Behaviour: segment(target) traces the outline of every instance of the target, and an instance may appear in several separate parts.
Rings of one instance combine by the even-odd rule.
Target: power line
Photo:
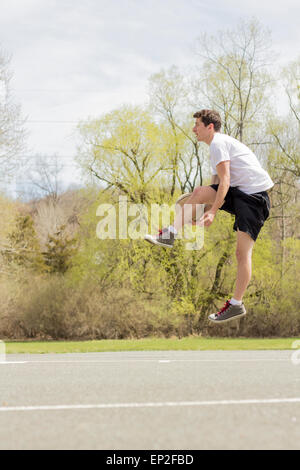
[[[36,154],[32,155],[18,155],[18,158],[32,158],[44,156],[47,157],[54,156],[52,157],[57,157],[58,159],[62,158],[62,159],[66,158],[67,159],[71,159],[76,158],[76,155],[69,156],[67,155],[62,155],[53,153],[42,154],[38,152]]]
[[[47,120],[25,120],[25,123],[24,120],[18,120],[18,122],[21,122],[25,124],[30,123],[45,123],[49,124],[50,123],[56,123],[54,124],[60,123],[58,124],[65,123],[72,123],[79,124],[77,123],[81,120],[73,121],[65,121]]]
[[[41,121],[43,120],[38,121],[32,120],[33,121],[29,120],[31,121],[25,121],[28,123],[78,123],[78,121]]]
[[[68,89],[68,90],[46,89],[18,89],[16,88],[12,91],[21,92],[27,92],[32,93],[30,92],[36,93],[34,92],[41,93],[87,93],[103,93],[103,90],[72,90]]]

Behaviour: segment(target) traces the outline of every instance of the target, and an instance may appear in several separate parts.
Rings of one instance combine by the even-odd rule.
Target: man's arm
[[[200,221],[202,223],[203,221],[204,226],[209,227],[212,223],[216,214],[217,210],[223,205],[225,197],[228,191],[230,184],[230,160],[224,161],[218,164],[216,168],[218,175],[213,175],[211,184],[219,184],[217,193],[214,204],[211,206],[206,206],[205,212]]]
[[[218,164],[216,168],[218,175],[217,175],[219,179],[219,184],[217,193],[215,201],[210,211],[216,214],[217,210],[223,205],[225,197],[228,191],[230,184],[230,161],[228,160],[229,161],[224,161]]]
[[[211,184],[219,184],[219,179],[218,175],[212,175],[211,182]]]

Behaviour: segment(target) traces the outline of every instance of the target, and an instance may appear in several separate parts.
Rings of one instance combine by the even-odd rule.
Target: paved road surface
[[[294,365],[291,361],[291,351],[183,351],[164,352],[134,352],[46,355],[8,355],[6,363],[0,364],[0,449],[111,449],[115,450],[136,449],[173,449],[180,450],[203,449],[300,449],[300,365]]]

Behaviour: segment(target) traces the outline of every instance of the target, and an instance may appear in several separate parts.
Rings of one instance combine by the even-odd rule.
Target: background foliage
[[[78,128],[79,145],[77,160],[86,179],[86,186],[79,190],[59,192],[55,172],[42,171],[43,198],[37,197],[26,203],[10,200],[4,195],[0,196],[1,223],[0,228],[0,337],[18,338],[93,339],[156,336],[214,335],[227,336],[295,336],[300,334],[300,296],[299,292],[300,248],[299,184],[300,170],[299,126],[300,122],[300,59],[295,60],[279,74],[275,73],[272,65],[269,34],[255,21],[243,22],[234,31],[222,32],[213,37],[202,36],[196,48],[197,67],[188,74],[176,67],[161,71],[149,78],[149,101],[143,106],[124,105],[103,116],[80,122]],[[249,315],[239,323],[217,328],[208,324],[207,315],[220,307],[233,294],[236,272],[235,239],[232,216],[220,211],[211,227],[206,230],[204,247],[200,250],[186,250],[186,241],[178,241],[173,250],[164,250],[133,239],[100,240],[95,234],[99,218],[96,211],[100,204],[110,204],[117,210],[120,196],[126,196],[129,203],[144,204],[149,210],[151,203],[173,204],[181,193],[193,191],[196,186],[210,183],[208,148],[196,141],[192,132],[194,111],[205,107],[218,109],[223,119],[223,131],[239,139],[253,149],[275,183],[270,193],[272,205],[271,213],[255,245],[253,256],[253,276],[244,299]],[[275,106],[278,87],[284,87],[289,111],[285,114]],[[7,139],[0,153],[13,159],[22,137],[20,129],[18,143],[9,149]],[[11,106],[5,124],[16,126]]]

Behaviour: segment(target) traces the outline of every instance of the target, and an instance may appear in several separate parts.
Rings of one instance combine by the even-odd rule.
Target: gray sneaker
[[[169,232],[168,228],[163,228],[165,229],[160,230],[158,234],[159,235],[153,236],[148,234],[143,238],[147,241],[155,245],[171,248],[173,248],[175,236],[173,232]]]
[[[243,303],[240,305],[234,305],[230,304],[230,300],[227,300],[224,306],[218,313],[209,315],[208,319],[212,322],[217,323],[222,323],[235,319],[243,317],[246,315],[246,311],[245,307]]]

